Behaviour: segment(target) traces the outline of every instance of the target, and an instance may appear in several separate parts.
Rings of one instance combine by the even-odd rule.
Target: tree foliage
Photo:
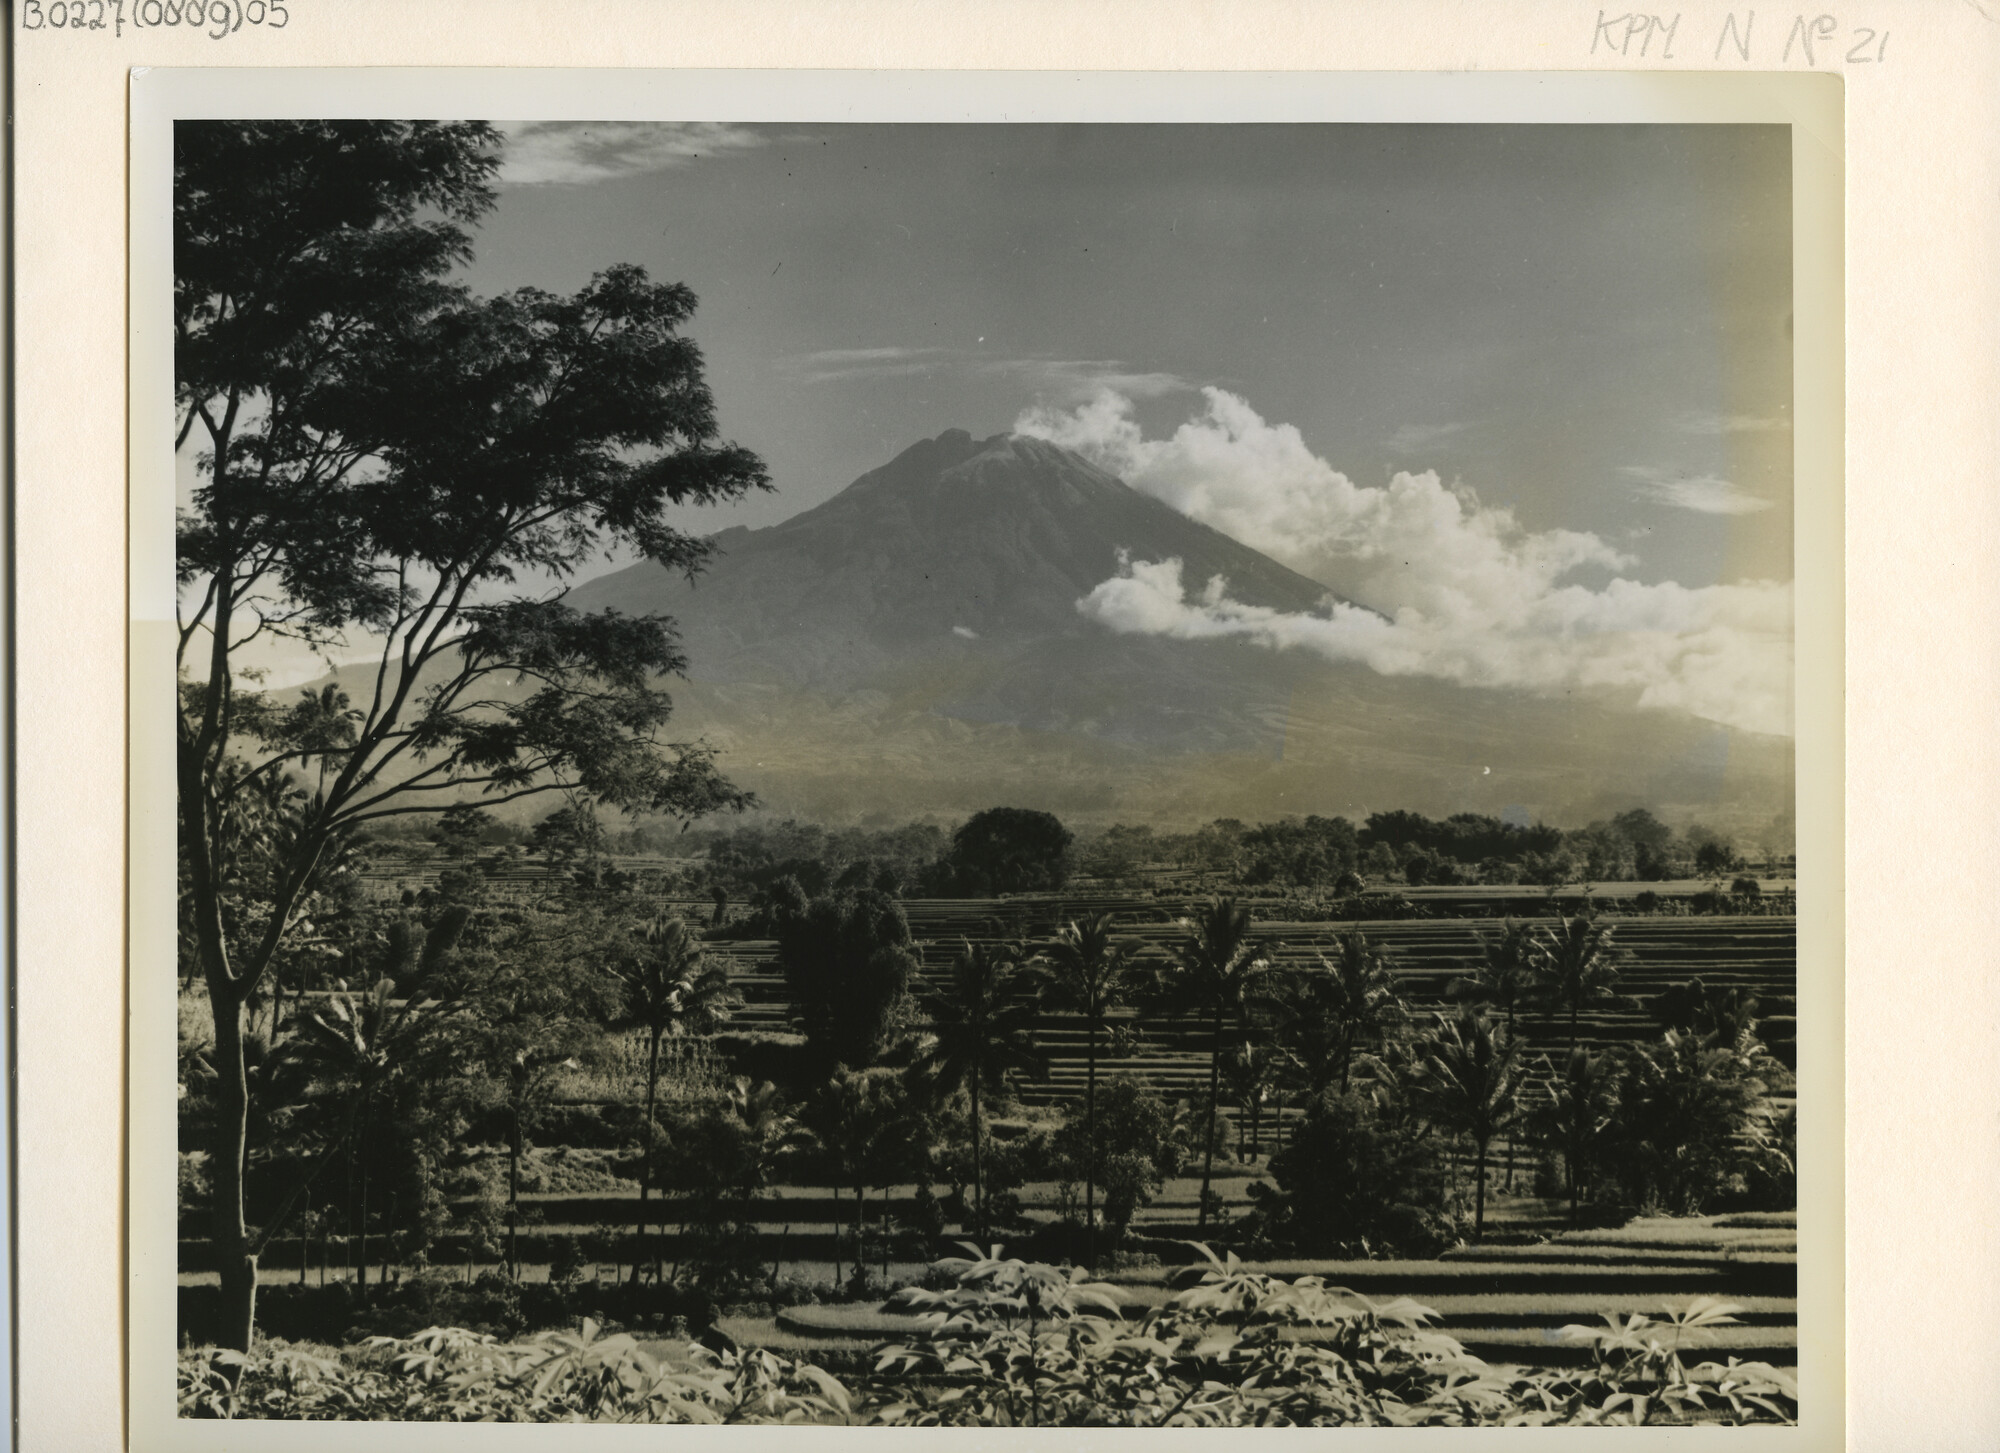
[[[485,123],[181,121],[175,129],[176,447],[193,445],[198,479],[177,530],[178,799],[187,924],[214,1009],[218,1079],[213,1240],[242,1346],[251,1335],[258,1244],[243,1219],[244,1128],[249,1109],[240,1020],[347,833],[386,816],[438,812],[473,795],[497,802],[561,787],[597,800],[689,817],[747,801],[718,775],[706,746],[660,739],[672,703],[654,682],[684,665],[666,619],[578,613],[560,600],[560,584],[604,549],[623,547],[676,569],[695,570],[708,546],[668,522],[674,507],[730,499],[768,482],[754,455],[720,440],[698,350],[684,334],[695,296],[625,265],[608,268],[570,297],[529,289],[482,300],[451,277],[472,249],[467,228],[492,205],[498,133]],[[286,706],[247,686],[242,651],[265,636],[328,651],[358,634],[376,655],[339,685]],[[237,801],[301,777],[311,790],[267,843],[258,915],[231,925],[226,912]]]
[[[954,891],[975,896],[1048,890],[1062,887],[1070,877],[1072,835],[1053,814],[1029,809],[997,807],[977,813],[954,833],[951,848],[941,867]]]
[[[789,902],[774,924],[778,961],[817,1067],[828,1074],[837,1063],[865,1069],[880,1059],[898,1033],[918,966],[903,909],[892,897],[870,890],[833,892],[811,900],[802,912],[791,911]]]

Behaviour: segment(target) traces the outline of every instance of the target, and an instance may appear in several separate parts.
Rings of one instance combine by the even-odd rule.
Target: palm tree
[[[1086,1024],[1086,1092],[1085,1101],[1086,1261],[1094,1266],[1096,1160],[1098,1153],[1096,1122],[1096,1074],[1099,1038],[1113,1009],[1124,1006],[1143,986],[1142,975],[1131,947],[1112,943],[1112,914],[1097,914],[1066,924],[1034,963],[1043,1003],[1078,1014]]]
[[[1585,1003],[1615,998],[1613,987],[1628,956],[1614,941],[1615,926],[1598,922],[1593,915],[1586,913],[1559,921],[1559,927],[1538,938],[1536,972],[1542,992],[1556,1005],[1568,1009],[1569,1049],[1574,1050],[1579,1040],[1578,1022],[1580,1010]]]
[[[506,1255],[509,1274],[518,1279],[519,1172],[531,1131],[548,1105],[564,1072],[580,1063],[572,1049],[577,1027],[572,1023],[541,1020],[531,1025],[524,1023],[496,1026],[497,1065],[501,1101],[508,1114],[508,1233]]]
[[[1453,980],[1446,994],[1456,1001],[1487,1005],[1501,1014],[1510,1031],[1515,1030],[1517,1011],[1531,1002],[1539,985],[1537,941],[1532,925],[1505,921],[1497,935],[1477,934],[1481,958],[1470,975]]]
[[[1251,938],[1249,908],[1228,897],[1214,899],[1181,924],[1186,936],[1173,951],[1173,961],[1159,994],[1166,1006],[1205,1013],[1211,1020],[1211,1072],[1204,1138],[1203,1174],[1198,1225],[1205,1227],[1209,1206],[1217,1106],[1219,1101],[1224,1017],[1233,1015],[1240,1024],[1251,1000],[1253,990],[1270,967],[1262,943]]]
[[[999,1087],[1008,1071],[1041,1072],[1043,1062],[1034,1047],[1031,1030],[1037,1012],[1034,1002],[1021,992],[1022,969],[1012,949],[963,941],[945,992],[930,999],[931,1040],[917,1062],[939,1096],[948,1095],[961,1086],[969,1088],[976,1233],[983,1239],[988,1232],[982,1170],[982,1091]]]
[[[1230,1094],[1239,1111],[1237,1149],[1239,1159],[1256,1157],[1260,1149],[1262,1112],[1274,1083],[1276,1064],[1275,1057],[1269,1045],[1244,1042],[1224,1057],[1223,1076]]]
[[[1419,1105],[1433,1122],[1466,1135],[1475,1144],[1475,1241],[1482,1239],[1485,1204],[1485,1171],[1492,1138],[1516,1119],[1523,1080],[1517,1040],[1481,1010],[1462,1009],[1454,1017],[1439,1016],[1437,1026],[1417,1045],[1417,1066],[1410,1087]]]
[[[842,1065],[801,1110],[799,1120],[821,1151],[826,1175],[837,1196],[842,1183],[856,1191],[855,1234],[855,1270],[862,1275],[866,1185],[885,1184],[910,1166],[916,1150],[910,1108],[901,1082],[893,1071],[881,1069],[853,1071]],[[835,1282],[841,1281],[837,1230],[835,1248]]]
[[[397,998],[393,981],[385,976],[357,995],[340,980],[322,1010],[305,1017],[287,1048],[287,1057],[301,1064],[317,1084],[345,1104],[338,1129],[319,1160],[294,1188],[281,1208],[260,1233],[260,1242],[270,1239],[320,1169],[343,1144],[351,1148],[367,1131],[374,1102],[395,1076],[412,1066],[428,1045],[435,1030],[457,1006],[432,1000],[414,987],[408,998]],[[361,1170],[359,1277],[364,1288],[367,1280],[366,1235],[368,1168],[364,1159]]]
[[[1537,949],[1533,927],[1509,921],[1502,924],[1499,935],[1476,934],[1481,956],[1471,975],[1454,980],[1447,986],[1446,997],[1457,1002],[1483,1004],[1502,1014],[1510,1034],[1516,1030],[1517,1011],[1532,1001],[1538,992]],[[1505,1181],[1510,1192],[1514,1184],[1515,1145],[1511,1137],[1507,1144]]]
[[[1548,1077],[1549,1098],[1532,1112],[1532,1127],[1540,1140],[1562,1156],[1572,1224],[1576,1224],[1604,1135],[1612,1125],[1619,1111],[1619,1066],[1612,1054],[1591,1052],[1579,1046],[1571,1050],[1559,1072],[1544,1059],[1543,1068]]]
[[[1274,1038],[1298,1073],[1307,1102],[1320,1098],[1338,1081],[1343,1094],[1349,1085],[1358,1049],[1407,1016],[1390,959],[1357,932],[1343,937],[1335,960],[1320,955],[1317,967],[1294,969],[1276,977],[1274,988],[1259,1000],[1260,1007],[1271,1016]]]
[[[697,934],[679,916],[662,912],[640,933],[641,951],[625,965],[611,970],[623,989],[623,1009],[615,1027],[644,1029],[648,1042],[637,1235],[643,1242],[649,1223],[647,1214],[661,1043],[667,1033],[711,1033],[742,1000],[730,985],[726,960],[711,962]],[[638,1276],[639,1259],[635,1254],[634,1277]]]
[[[1342,1093],[1348,1089],[1356,1051],[1360,1045],[1406,1017],[1407,1010],[1397,991],[1396,975],[1389,955],[1371,945],[1364,934],[1358,931],[1340,937],[1337,956],[1330,960],[1321,955],[1322,968],[1331,972],[1338,1068]]]

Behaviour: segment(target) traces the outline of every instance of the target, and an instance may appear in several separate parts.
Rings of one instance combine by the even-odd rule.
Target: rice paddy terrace
[[[1575,1354],[1554,1329],[1705,1294],[1743,1305],[1739,1326],[1721,1330],[1714,1351],[1786,1364],[1796,1360],[1796,1218],[1784,1215],[1638,1221],[1617,1230],[1571,1231],[1556,1208],[1500,1185],[1498,1146],[1486,1241],[1429,1262],[1300,1263],[1271,1269],[1320,1274],[1369,1296],[1411,1295],[1439,1310],[1443,1327],[1490,1361],[1559,1361]],[[1576,1029],[1582,1043],[1602,1047],[1656,1036],[1645,999],[1689,978],[1757,994],[1764,1012],[1762,1036],[1789,1058],[1796,988],[1796,919],[1789,914],[1691,915],[1671,910],[1706,884],[1652,885],[1668,912],[1626,912],[1634,884],[1597,885],[1588,897],[1626,955],[1615,1001],[1586,1007]],[[1252,901],[1254,931],[1277,966],[1308,965],[1356,930],[1388,955],[1404,1000],[1419,1018],[1446,1005],[1445,988],[1478,960],[1480,938],[1508,921],[1549,921],[1584,904],[1583,889],[1523,899],[1530,890],[1428,889],[1401,894],[1420,916],[1334,922],[1288,922],[1284,900]],[[940,985],[962,943],[1033,942],[1082,912],[1114,912],[1120,936],[1162,959],[1182,933],[1177,920],[1205,894],[1176,883],[1154,893],[1077,892],[987,900],[911,899],[904,904],[926,980]],[[823,1282],[854,1257],[854,1200],[815,1186],[777,1186],[758,1207],[760,1238],[775,1266]],[[543,1275],[557,1238],[578,1237],[586,1247],[609,1246],[636,1220],[636,1191],[621,1181],[587,1193],[523,1195],[519,1252],[528,1275]],[[836,1363],[900,1332],[896,1319],[867,1304],[781,1309],[773,1318],[728,1317],[724,1328],[742,1340],[803,1349]],[[1211,1029],[1204,1021],[1146,1017],[1131,1054],[1100,1058],[1099,1074],[1141,1077],[1172,1098],[1206,1090]],[[736,1033],[790,1034],[797,1026],[771,941],[721,936],[713,941],[744,1000],[729,1028]],[[870,1267],[893,1278],[914,1278],[933,1249],[911,1230],[914,1186],[871,1195],[864,1212]],[[1084,1030],[1072,1016],[1048,1014],[1035,1027],[1048,1072],[1017,1087],[1029,1110],[1081,1097],[1086,1070]],[[1171,1180],[1131,1229],[1152,1243],[1198,1235],[1196,1180]],[[1217,1185],[1228,1218],[1248,1207],[1248,1184],[1266,1171],[1264,1158],[1236,1162],[1234,1126],[1218,1133]],[[1516,1024],[1532,1055],[1560,1050],[1569,1040],[1568,1018],[1524,1012]],[[501,895],[543,892],[557,875],[534,863],[488,879]],[[328,1253],[282,1237],[265,1262],[269,1280],[294,1279],[307,1252]],[[200,1227],[184,1227],[182,1281],[210,1281]],[[1136,1304],[1165,1297],[1164,1271],[1119,1273]],[[1054,1186],[1022,1186],[1023,1208],[1032,1221],[1053,1215]],[[435,875],[413,864],[376,872],[405,888]],[[663,904],[701,923],[714,905],[690,899]],[[446,1265],[469,1253],[448,1235],[435,1253]],[[1265,1115],[1267,1149],[1285,1107]],[[588,1154],[546,1145],[537,1159]],[[681,1238],[670,1229],[660,1243],[671,1257]],[[602,1085],[578,1086],[579,1096],[618,1092]]]
[[[1742,988],[1759,996],[1764,1037],[1783,1058],[1792,1042],[1796,975],[1796,920],[1790,916],[1626,916],[1604,911],[1600,919],[1615,926],[1615,942],[1630,954],[1617,985],[1620,1000],[1586,1007],[1578,1021],[1578,1039],[1592,1048],[1646,1039],[1659,1033],[1643,1001],[1695,976],[1714,989]],[[1162,959],[1182,934],[1176,922],[1188,902],[1094,896],[1088,899],[914,900],[905,905],[927,980],[940,985],[962,943],[993,943],[1047,935],[1063,919],[1085,910],[1117,913],[1120,935]],[[1437,917],[1308,924],[1258,918],[1253,927],[1276,967],[1306,967],[1334,951],[1340,936],[1359,931],[1389,956],[1404,1002],[1419,1016],[1447,1007],[1446,988],[1479,960],[1479,936],[1500,930],[1501,918]],[[1099,1072],[1142,1077],[1168,1096],[1206,1090],[1211,1027],[1194,1016],[1171,1020],[1150,1015],[1137,1025],[1140,1046],[1133,1054],[1100,1060]],[[790,1003],[771,941],[739,940],[716,946],[734,960],[734,980],[746,1001],[733,1020],[735,1027],[783,1031],[792,1028]],[[1050,1014],[1034,1030],[1048,1065],[1047,1077],[1020,1085],[1021,1100],[1035,1106],[1080,1096],[1086,1073],[1086,1033],[1074,1016]],[[1567,1018],[1524,1012],[1516,1022],[1531,1055],[1568,1046]],[[1137,1017],[1129,1009],[1116,1017],[1130,1024]]]

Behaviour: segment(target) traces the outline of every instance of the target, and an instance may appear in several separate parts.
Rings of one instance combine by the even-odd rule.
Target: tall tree
[[[1578,1045],[1569,1052],[1559,1070],[1544,1063],[1548,1096],[1531,1112],[1530,1127],[1543,1144],[1561,1155],[1572,1224],[1578,1223],[1583,1199],[1591,1190],[1593,1173],[1602,1154],[1605,1138],[1619,1111],[1621,1073],[1617,1059],[1605,1052],[1594,1053]]]
[[[777,957],[813,1059],[815,1073],[830,1073],[836,1064],[865,1068],[874,1064],[896,1038],[919,965],[911,946],[911,935],[901,904],[884,894],[866,888],[859,891],[844,890],[814,898],[799,912],[788,897],[772,899]]]
[[[1099,1043],[1112,1011],[1125,1005],[1143,988],[1143,975],[1131,946],[1113,942],[1113,914],[1097,914],[1067,923],[1041,952],[1033,966],[1043,1003],[1081,1016],[1086,1026],[1085,1134],[1089,1152],[1085,1158],[1086,1256],[1095,1265],[1095,1167],[1097,1159],[1096,1090]]]
[[[656,1106],[662,1040],[671,1033],[712,1033],[742,1001],[731,985],[726,961],[710,959],[700,938],[677,914],[661,913],[640,932],[637,951],[628,962],[612,969],[623,990],[622,1012],[615,1023],[620,1027],[641,1029],[647,1037],[646,1084],[643,1113],[637,1238],[642,1245],[649,1229],[647,1206],[655,1156]],[[634,1254],[634,1279],[638,1278],[642,1257]]]
[[[1208,1214],[1226,1018],[1241,1024],[1256,989],[1270,965],[1263,944],[1252,937],[1249,908],[1229,897],[1213,899],[1180,924],[1185,937],[1172,949],[1172,963],[1156,992],[1164,1007],[1199,1013],[1211,1022],[1210,1078],[1204,1135],[1202,1184],[1198,1224],[1205,1227]]]
[[[1584,1004],[1617,998],[1614,988],[1627,955],[1614,941],[1615,928],[1587,913],[1561,920],[1557,928],[1544,930],[1537,943],[1536,972],[1541,989],[1552,1004],[1567,1011],[1570,1051],[1579,1043],[1579,1015]]]
[[[352,992],[341,982],[320,1009],[304,1018],[286,1056],[302,1066],[320,1090],[345,1102],[337,1131],[270,1220],[270,1225],[281,1226],[320,1169],[342,1148],[351,1149],[368,1138],[376,1104],[387,1094],[395,1078],[408,1072],[437,1037],[437,1032],[457,1006],[430,998],[420,986],[412,986],[404,997],[397,997],[394,981],[385,974],[364,990]],[[367,1168],[364,1160],[359,1222],[359,1279],[364,1289],[367,1281]],[[461,919],[446,932],[455,939]]]
[[[1532,1002],[1541,981],[1538,972],[1538,946],[1532,925],[1507,921],[1496,934],[1477,934],[1480,956],[1471,974],[1454,980],[1448,987],[1447,996],[1459,1002],[1488,1005],[1500,1014],[1511,1032],[1515,1027],[1518,1010]]]
[[[1480,958],[1471,975],[1454,980],[1447,987],[1446,997],[1461,1003],[1483,1004],[1500,1013],[1510,1034],[1516,1033],[1518,1011],[1533,1002],[1542,988],[1538,970],[1539,952],[1531,925],[1504,921],[1498,934],[1477,934]],[[1505,1183],[1509,1191],[1513,1190],[1516,1146],[1511,1137],[1507,1142]]]
[[[954,891],[977,896],[1061,888],[1070,876],[1072,835],[1053,814],[1030,809],[996,807],[978,813],[956,831],[944,865],[953,881]]]
[[[963,942],[943,991],[930,997],[930,1041],[917,1062],[938,1095],[948,1095],[963,1085],[970,1099],[976,1234],[983,1239],[988,1231],[982,1160],[982,1095],[1000,1089],[1008,1072],[1040,1073],[1044,1064],[1034,1045],[1032,1032],[1036,1011],[1017,955],[1009,947]]]
[[[856,1191],[855,1232],[855,1269],[857,1277],[864,1277],[865,1187],[883,1185],[915,1171],[919,1152],[914,1113],[902,1079],[889,1069],[851,1070],[842,1065],[801,1110],[800,1120],[818,1146],[823,1173],[832,1186],[848,1185]],[[836,1236],[836,1282],[840,1271]]]
[[[1483,1012],[1467,1008],[1450,1017],[1440,1015],[1436,1027],[1417,1045],[1417,1063],[1411,1091],[1430,1119],[1471,1139],[1475,1152],[1475,1241],[1482,1240],[1486,1193],[1485,1175],[1491,1141],[1518,1118],[1523,1076],[1518,1044],[1506,1028]]]
[[[696,570],[708,546],[667,522],[673,506],[728,500],[769,482],[754,455],[719,441],[699,350],[681,333],[696,304],[691,291],[615,266],[567,298],[532,289],[482,301],[450,278],[472,249],[466,228],[490,208],[499,134],[487,123],[182,121],[175,130],[176,447],[194,447],[200,479],[178,525],[180,707],[177,725],[179,836],[195,950],[215,1015],[218,1088],[212,1239],[223,1288],[225,1344],[247,1350],[253,1331],[257,1259],[269,1235],[246,1224],[244,1010],[295,925],[338,835],[369,820],[551,790],[688,817],[747,801],[716,774],[709,748],[660,740],[671,702],[652,682],[683,667],[665,618],[575,613],[550,590],[608,548],[626,548],[678,570]],[[230,932],[219,869],[232,797],[264,778],[316,772],[325,782],[282,838],[253,931]],[[275,636],[331,652],[355,634],[376,653],[372,667],[347,673],[359,717],[339,739],[240,684],[245,646]]]

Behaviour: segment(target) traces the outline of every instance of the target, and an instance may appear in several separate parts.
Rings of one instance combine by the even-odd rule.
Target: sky
[[[767,525],[820,501],[917,440],[953,427],[995,434],[1038,406],[1075,406],[1111,389],[1155,435],[1204,412],[1203,387],[1223,388],[1359,484],[1426,469],[1514,512],[1524,528],[1588,530],[1639,557],[1632,577],[1694,585],[1791,575],[1789,137],[1778,127],[1324,126],[566,126],[512,126],[500,202],[477,235],[476,287],[573,287],[619,260],[689,284],[702,301],[692,331],[705,350],[725,432],[765,457],[779,489],[716,519]]]
[[[1160,562],[1136,561],[1078,606],[1115,630],[1241,637],[1408,673],[1525,689],[1638,688],[1639,700],[1765,731],[1791,730],[1790,138],[1783,127],[1351,125],[746,125],[508,122],[498,204],[475,233],[474,289],[573,289],[620,261],[689,285],[723,432],[767,461],[776,490],[682,520],[693,531],[772,524],[822,501],[915,442],[948,429],[1030,432],[1074,448],[1146,491],[1321,581],[1360,613],[1274,622],[1249,617],[1214,582],[1180,581]]]

